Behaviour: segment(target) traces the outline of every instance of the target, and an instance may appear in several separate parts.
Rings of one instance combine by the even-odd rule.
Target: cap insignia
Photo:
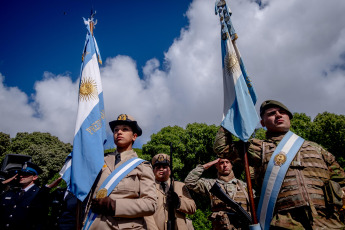
[[[118,120],[127,121],[128,118],[126,114],[120,114],[117,119]]]
[[[158,158],[159,163],[160,162],[164,161],[164,156],[163,155],[159,155]]]

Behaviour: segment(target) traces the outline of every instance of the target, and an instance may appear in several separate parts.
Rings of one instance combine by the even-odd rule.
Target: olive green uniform
[[[324,197],[324,182],[331,179],[337,181],[343,188],[345,185],[345,175],[344,171],[335,160],[334,156],[315,143],[309,141],[305,141],[297,153],[290,166],[286,174],[277,199],[271,223],[271,229],[344,229],[344,225],[339,220],[336,213],[331,213],[327,211]],[[257,190],[261,191],[261,188],[268,163],[277,146],[286,133],[271,133],[267,132],[265,140],[251,139],[249,143],[248,153],[249,165],[255,168],[253,177]],[[219,157],[229,156],[230,160],[234,161],[240,159],[240,153],[238,155],[239,143],[231,141],[231,137],[229,133],[221,127],[218,131],[214,145],[214,150]]]
[[[239,217],[234,216],[234,218],[229,217],[227,213],[234,214],[234,211],[219,199],[215,196],[212,195],[209,191],[216,181],[220,185],[227,195],[242,206],[246,210],[249,212],[248,198],[248,194],[246,188],[246,184],[238,179],[234,178],[227,182],[219,178],[217,179],[212,179],[200,178],[205,169],[202,165],[197,165],[197,167],[190,172],[185,179],[185,183],[187,187],[197,193],[209,196],[211,200],[211,207],[212,213],[210,217],[214,229],[241,229],[240,223],[236,223]]]

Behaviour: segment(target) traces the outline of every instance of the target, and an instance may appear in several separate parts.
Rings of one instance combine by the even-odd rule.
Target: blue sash
[[[107,196],[111,195],[110,194],[120,181],[130,172],[145,160],[135,157],[128,160],[122,164],[111,173],[101,185],[99,190],[103,189],[103,188],[107,189]],[[98,214],[94,213],[90,210],[87,217],[86,222],[83,228],[83,230],[88,230],[96,218]]]
[[[261,191],[260,199],[257,214],[258,212],[258,218],[261,228],[265,230],[269,229],[272,218],[276,200],[287,171],[292,161],[302,145],[305,140],[292,132],[290,130],[283,138],[272,155],[267,167]]]

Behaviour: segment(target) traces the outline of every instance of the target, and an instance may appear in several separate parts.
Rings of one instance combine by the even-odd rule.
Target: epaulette
[[[107,156],[111,154],[115,154],[115,152],[108,152],[110,153],[105,153],[104,156]]]

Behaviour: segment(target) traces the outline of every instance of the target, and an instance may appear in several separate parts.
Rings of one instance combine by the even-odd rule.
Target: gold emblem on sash
[[[105,188],[103,188],[99,190],[96,195],[96,199],[99,199],[107,197],[107,189]]]
[[[274,159],[275,165],[280,166],[284,164],[285,163],[287,158],[285,153],[283,152],[281,152],[275,156]]]

